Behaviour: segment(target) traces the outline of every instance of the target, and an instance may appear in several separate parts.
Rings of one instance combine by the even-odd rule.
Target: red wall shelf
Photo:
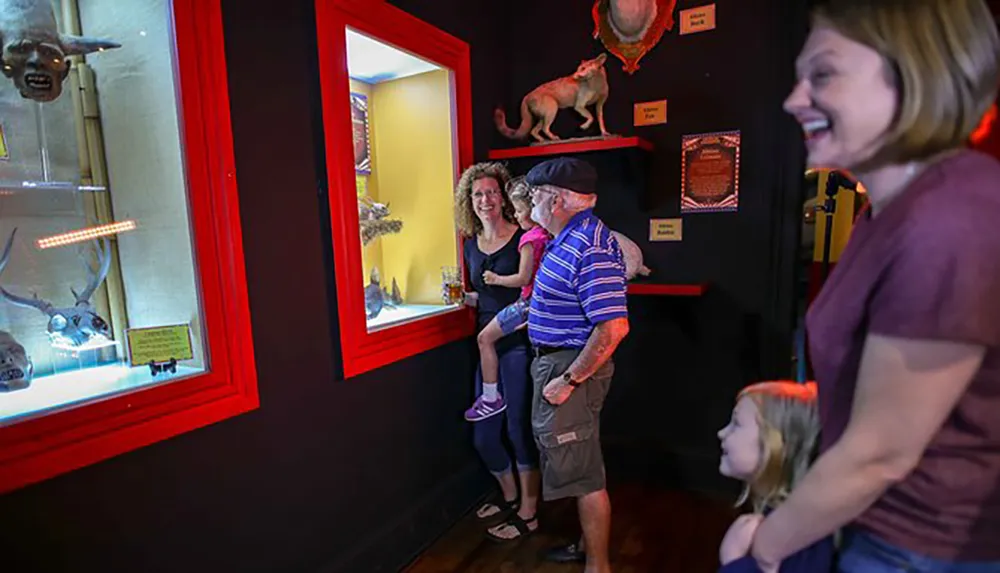
[[[704,294],[708,286],[707,284],[661,284],[639,283],[628,283],[628,295],[665,296],[700,296]]]
[[[571,141],[506,149],[495,149],[489,151],[489,160],[500,160],[524,157],[538,157],[620,149],[638,148],[647,151],[653,151],[653,143],[639,137],[615,137],[606,139],[591,139],[579,141]]]

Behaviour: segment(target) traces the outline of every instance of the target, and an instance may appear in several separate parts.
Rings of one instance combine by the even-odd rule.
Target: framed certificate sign
[[[352,92],[350,96],[353,131],[353,142],[355,162],[355,172],[362,174],[371,174],[371,159],[368,118],[368,98],[362,94]]]
[[[681,211],[686,213],[693,212],[722,212],[738,210],[739,190],[740,131],[724,132],[682,136],[682,147]]]

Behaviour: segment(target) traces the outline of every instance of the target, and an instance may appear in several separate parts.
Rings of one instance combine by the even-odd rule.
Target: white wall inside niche
[[[191,323],[195,354],[194,366],[204,366],[199,299],[192,255],[187,196],[179,136],[177,100],[175,90],[173,39],[170,32],[170,8],[167,0],[79,0],[82,30],[85,35],[111,38],[122,44],[120,48],[87,57],[96,73],[114,213],[117,220],[134,219],[138,228],[120,236],[119,248],[130,326],[138,327]]]

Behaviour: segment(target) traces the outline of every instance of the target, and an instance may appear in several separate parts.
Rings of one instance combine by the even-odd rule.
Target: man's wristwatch
[[[581,382],[573,380],[572,376],[569,372],[565,372],[562,376],[563,380],[572,387],[576,388],[580,386]]]

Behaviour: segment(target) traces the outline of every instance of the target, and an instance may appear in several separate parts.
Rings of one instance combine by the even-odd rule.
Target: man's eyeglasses
[[[555,195],[556,191],[545,186],[532,186],[530,190],[530,195],[533,200],[537,198],[539,199],[547,194],[551,195]]]

